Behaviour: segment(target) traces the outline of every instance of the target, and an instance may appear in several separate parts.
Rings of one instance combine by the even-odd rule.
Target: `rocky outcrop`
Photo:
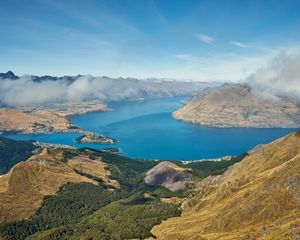
[[[300,108],[295,102],[287,98],[269,99],[261,98],[252,93],[251,89],[246,85],[227,85],[215,88],[194,99],[178,110],[173,113],[174,118],[188,122],[207,126],[220,127],[244,127],[267,128],[272,128],[276,127],[283,128],[296,128],[300,126]]]
[[[182,168],[177,166],[176,164],[169,162],[161,162],[146,173],[145,180],[146,184],[156,186],[162,186],[174,192],[175,191],[181,190],[185,189],[187,183],[192,180],[192,174],[191,174],[189,169]]]

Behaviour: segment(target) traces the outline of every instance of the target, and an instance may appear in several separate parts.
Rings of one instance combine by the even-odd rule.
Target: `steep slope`
[[[88,158],[88,156],[80,155],[68,160],[64,155],[64,150],[50,149],[43,149],[41,153],[33,156],[26,161],[17,164],[6,174],[0,178],[0,222],[8,222],[26,219],[34,214],[42,202],[44,196],[54,194],[59,190],[60,186],[70,183],[78,183],[82,182],[98,184],[97,179],[101,179],[104,184],[112,188],[118,187],[118,182],[109,179],[110,172],[105,169],[106,163],[98,162],[100,159],[93,160]]]
[[[253,94],[248,86],[244,85],[229,85],[215,88],[202,95],[188,103],[183,107],[173,113],[173,116],[178,119],[188,122],[209,126],[220,127],[252,127],[265,128],[272,127],[295,128],[300,126],[300,109],[295,102],[285,98],[279,98],[275,100],[260,98]]]
[[[183,205],[185,212],[183,216],[169,219],[160,225],[153,228],[152,233],[159,239],[275,239],[300,239],[300,132],[296,132],[267,145],[262,146],[257,150],[247,157],[227,170],[224,174],[217,177],[211,177],[200,183],[196,191],[196,197],[188,199]]]

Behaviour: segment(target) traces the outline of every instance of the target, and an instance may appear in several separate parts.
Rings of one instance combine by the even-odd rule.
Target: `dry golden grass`
[[[50,127],[54,131],[61,131],[68,130],[72,125],[66,118],[57,114],[53,112],[41,111],[30,113],[26,113],[20,110],[14,109],[0,108],[0,130],[7,131],[18,131],[26,133],[30,133],[35,132],[35,128],[38,126],[44,126],[44,131],[50,131]]]
[[[260,98],[251,92],[249,88],[245,85],[241,85],[239,86],[226,86],[216,88],[206,95],[195,99],[173,113],[173,116],[178,119],[185,121],[204,125],[220,127],[299,127],[298,121],[300,114],[300,109],[296,103],[290,100],[282,98],[277,101]]]
[[[185,204],[185,211],[183,216],[169,219],[165,221],[160,225],[153,227],[152,233],[160,239],[206,239],[210,240],[221,239],[300,239],[300,140],[299,133],[295,133],[264,146],[258,151],[232,167],[228,170],[220,177],[216,177],[213,181],[209,179],[211,186],[203,184],[204,188],[199,189],[199,195],[194,199],[188,200]],[[205,193],[205,188],[209,189]]]
[[[82,160],[76,158],[70,161],[70,165],[63,161],[63,150],[53,150],[49,153],[48,149],[43,149],[40,154],[33,156],[29,159],[14,166],[7,174],[0,178],[0,222],[8,222],[26,219],[33,215],[41,204],[45,195],[54,195],[62,185],[69,183],[90,182],[88,183],[98,184],[97,182],[87,177],[80,175],[73,170],[78,167],[83,172],[100,178],[110,186],[118,186],[118,183],[109,179],[110,171],[104,170],[105,164],[103,164],[87,158],[83,164]]]
[[[89,159],[88,157],[84,155],[80,155],[69,160],[67,163],[72,169],[76,169],[78,171],[83,172],[96,177],[102,179],[105,185],[110,186],[113,188],[119,188],[119,183],[115,180],[110,179],[109,177],[111,173],[106,169],[107,165],[106,163],[99,161],[102,159],[101,158],[94,160]]]

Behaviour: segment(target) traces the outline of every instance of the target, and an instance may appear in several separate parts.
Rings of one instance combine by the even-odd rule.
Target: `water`
[[[78,147],[87,147],[98,148],[117,147],[121,149],[121,154],[131,157],[154,159],[160,159],[179,160],[183,159],[190,160],[221,157],[227,155],[239,155],[259,144],[267,143],[291,132],[295,131],[295,129],[266,129],[244,128],[215,128],[189,124],[173,119],[171,113],[180,107],[180,98],[168,98],[163,99],[129,102],[119,102],[111,103],[109,106],[113,108],[114,112],[94,112],[79,116],[73,116],[70,120],[79,127],[93,132],[102,133],[110,137],[118,139],[120,143],[113,145],[106,145],[77,143],[73,140],[80,135],[76,134],[57,134],[43,135],[21,134],[9,134],[8,137],[25,140],[32,139],[44,142],[67,144],[74,145]]]

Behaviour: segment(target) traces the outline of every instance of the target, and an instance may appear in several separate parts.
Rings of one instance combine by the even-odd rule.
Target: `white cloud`
[[[245,48],[249,48],[249,45],[247,45],[238,41],[230,41],[230,44],[236,46],[236,47]]]
[[[246,54],[248,55],[230,52],[224,53],[214,53],[203,55],[197,55],[187,52],[182,52],[172,56],[177,60],[177,64],[165,68],[161,76],[164,77],[180,79],[188,79],[206,81],[232,81],[236,82],[241,81],[245,81],[249,76],[257,71],[261,68],[266,68],[274,58],[282,52],[285,52],[289,55],[300,55],[300,46],[294,45],[295,46],[266,48],[256,48],[256,51]]]
[[[179,61],[178,66],[169,69],[165,69],[163,77],[167,76],[172,78],[183,79],[188,79],[208,81],[214,81],[218,80],[225,81],[237,81],[245,79],[245,78],[272,59],[273,53],[258,54],[251,56],[245,56],[232,53],[214,54],[203,56],[197,56],[192,54],[186,53],[181,53],[173,56]]]
[[[195,37],[202,42],[209,44],[215,41],[216,40],[212,37],[208,35],[204,34],[197,33],[196,32]]]
[[[271,62],[267,67],[261,68],[247,78],[248,83],[256,94],[265,98],[271,98],[273,99],[280,96],[283,96],[291,98],[300,102],[300,54],[291,54],[283,52],[275,58]]]
[[[70,102],[75,103],[85,100],[96,99],[104,101],[135,99],[143,97],[181,96],[195,93],[207,85],[200,83],[190,83],[175,81],[157,81],[156,79],[148,80],[140,80],[129,78],[113,78],[101,77],[83,76],[74,78],[72,82],[69,81],[65,78],[54,81],[52,80],[45,80],[38,82],[34,81],[32,76],[25,76],[16,80],[4,79],[0,79],[0,103],[5,105],[21,107],[24,106],[37,106],[46,104]]]

